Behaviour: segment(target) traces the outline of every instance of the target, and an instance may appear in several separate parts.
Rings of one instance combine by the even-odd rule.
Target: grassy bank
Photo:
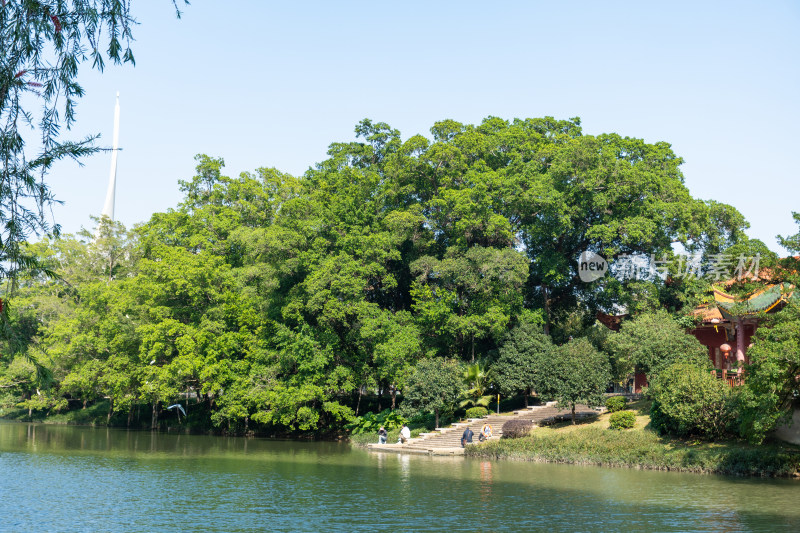
[[[703,473],[755,476],[793,476],[800,472],[800,448],[788,444],[772,443],[756,446],[738,441],[730,441],[713,443],[662,438],[649,427],[649,416],[639,414],[635,428],[628,430],[613,430],[608,428],[608,414],[593,422],[574,426],[568,424],[534,429],[530,436],[517,439],[506,439],[467,447],[466,456],[574,464],[583,464]]]

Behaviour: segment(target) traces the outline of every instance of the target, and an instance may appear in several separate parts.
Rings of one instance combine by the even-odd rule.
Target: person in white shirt
[[[399,436],[398,443],[406,443],[410,437],[410,430],[406,424],[403,424],[401,431]]]

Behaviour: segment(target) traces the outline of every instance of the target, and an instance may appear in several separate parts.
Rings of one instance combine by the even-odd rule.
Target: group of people
[[[402,444],[406,443],[411,438],[410,430],[406,424],[403,423],[397,443]],[[482,428],[479,435],[479,441],[482,442],[492,437],[492,428],[490,424],[485,423]],[[474,433],[468,426],[462,435],[461,442],[462,447],[473,442]],[[388,437],[388,433],[385,427],[381,426],[378,432],[379,444],[386,444]]]
[[[491,424],[485,423],[482,428],[479,434],[479,441],[482,442],[492,437],[492,429]],[[462,435],[461,442],[462,447],[465,447],[466,444],[471,444],[473,441],[474,432],[468,427],[467,427]]]
[[[400,444],[406,443],[411,437],[410,430],[406,424],[403,424],[401,429],[397,443]],[[385,427],[381,426],[378,432],[379,444],[386,444],[388,436],[388,433]]]

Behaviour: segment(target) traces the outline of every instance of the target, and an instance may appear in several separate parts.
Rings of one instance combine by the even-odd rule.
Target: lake
[[[113,429],[0,422],[0,531],[227,531],[710,531],[800,531],[800,481],[736,478],[689,474],[380,453],[351,448],[348,444],[163,434]]]

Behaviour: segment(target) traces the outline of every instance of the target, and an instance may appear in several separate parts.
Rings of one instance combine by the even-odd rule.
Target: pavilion
[[[761,316],[765,313],[774,313],[783,308],[789,300],[798,298],[793,286],[786,283],[770,285],[743,298],[738,298],[718,288],[713,289],[714,302],[700,307],[693,312],[701,318],[699,324],[689,332],[702,344],[708,348],[709,357],[719,377],[726,379],[732,386],[741,383],[744,367],[748,363],[747,350],[751,345],[751,339],[757,329]]]

